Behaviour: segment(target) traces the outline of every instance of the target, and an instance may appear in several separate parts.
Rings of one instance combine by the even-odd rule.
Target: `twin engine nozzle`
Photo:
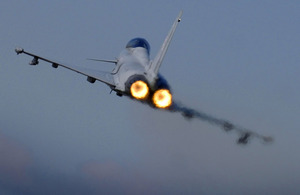
[[[154,92],[152,96],[152,102],[156,108],[167,108],[171,106],[172,102],[172,95],[168,89],[159,89],[155,91]],[[130,92],[133,98],[140,100],[147,100],[150,94],[150,90],[147,83],[141,80],[136,80],[130,87]]]

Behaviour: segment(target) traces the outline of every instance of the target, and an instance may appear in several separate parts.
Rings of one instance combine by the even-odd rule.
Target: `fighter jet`
[[[108,85],[113,92],[114,90],[119,97],[124,95],[148,104],[153,107],[158,108],[169,108],[172,104],[172,94],[170,90],[170,86],[161,74],[159,74],[159,69],[169,46],[177,26],[181,20],[182,12],[181,10],[179,14],[174,22],[158,53],[154,59],[150,61],[150,46],[146,39],[142,38],[134,38],[128,42],[125,49],[121,52],[119,57],[115,60],[104,60],[90,59],[92,60],[106,62],[115,64],[115,68],[110,72],[106,72],[95,70],[91,70],[82,67],[68,66],[26,51],[22,48],[16,48],[15,50],[17,54],[23,53],[33,57],[33,60],[28,64],[35,65],[39,64],[39,60],[42,60],[51,63],[53,68],[62,67],[74,71],[87,77],[87,81],[91,83],[95,83],[95,81],[100,81]]]
[[[29,64],[34,66],[39,64],[39,60],[51,63],[53,68],[62,67],[86,76],[88,82],[95,83],[96,80],[104,83],[110,87],[111,91],[115,91],[117,96],[127,96],[131,98],[147,104],[154,108],[167,110],[174,112],[180,112],[186,119],[198,118],[220,126],[226,131],[235,129],[240,135],[238,142],[243,144],[247,143],[250,136],[261,138],[266,141],[267,138],[249,130],[242,129],[224,120],[215,118],[190,108],[184,107],[173,100],[170,87],[166,79],[159,73],[159,69],[162,64],[164,58],[178,24],[181,21],[182,11],[180,11],[164,41],[156,57],[152,60],[150,58],[150,46],[146,39],[142,38],[135,38],[129,41],[124,49],[116,60],[90,59],[96,61],[111,63],[115,64],[115,68],[110,72],[106,72],[95,70],[91,70],[83,67],[69,66],[40,56],[26,51],[22,48],[16,48],[15,51],[18,54],[26,54],[33,57]]]

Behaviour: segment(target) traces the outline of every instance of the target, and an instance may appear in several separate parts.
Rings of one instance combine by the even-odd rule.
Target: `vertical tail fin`
[[[157,55],[152,62],[149,68],[149,72],[151,72],[155,77],[158,73],[158,71],[161,65],[168,48],[173,36],[177,26],[180,21],[181,21],[182,11],[180,11],[180,12],[173,24],[161,47],[160,50]]]

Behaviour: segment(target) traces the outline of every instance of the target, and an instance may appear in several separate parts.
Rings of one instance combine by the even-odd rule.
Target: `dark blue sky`
[[[26,1],[2,1],[0,8],[0,101],[0,194],[98,194],[102,193],[143,194],[299,194],[300,168],[299,138],[300,92],[299,82],[300,44],[300,3],[296,1],[183,1],[179,0],[151,1],[55,1],[46,2]],[[275,143],[266,146],[255,139],[246,147],[235,144],[236,134],[226,134],[217,127],[198,120],[187,121],[178,114],[158,111],[125,97],[121,98],[109,93],[109,88],[98,81],[92,85],[82,76],[61,68],[53,69],[50,64],[40,62],[36,68],[26,64],[32,59],[24,55],[16,56],[13,49],[19,45],[32,52],[66,63],[108,71],[112,69],[112,65],[87,61],[86,58],[96,58],[113,59],[117,57],[128,41],[135,37],[145,37],[151,45],[151,57],[154,58],[179,10],[183,10],[183,16],[160,71],[167,79],[172,87],[174,98],[191,107],[228,120],[275,138]]]

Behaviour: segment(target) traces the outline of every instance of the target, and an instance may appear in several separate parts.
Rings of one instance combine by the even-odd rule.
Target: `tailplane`
[[[102,62],[112,63],[117,64],[118,61],[116,60],[111,60],[97,59],[87,58],[87,60],[95,61]]]

